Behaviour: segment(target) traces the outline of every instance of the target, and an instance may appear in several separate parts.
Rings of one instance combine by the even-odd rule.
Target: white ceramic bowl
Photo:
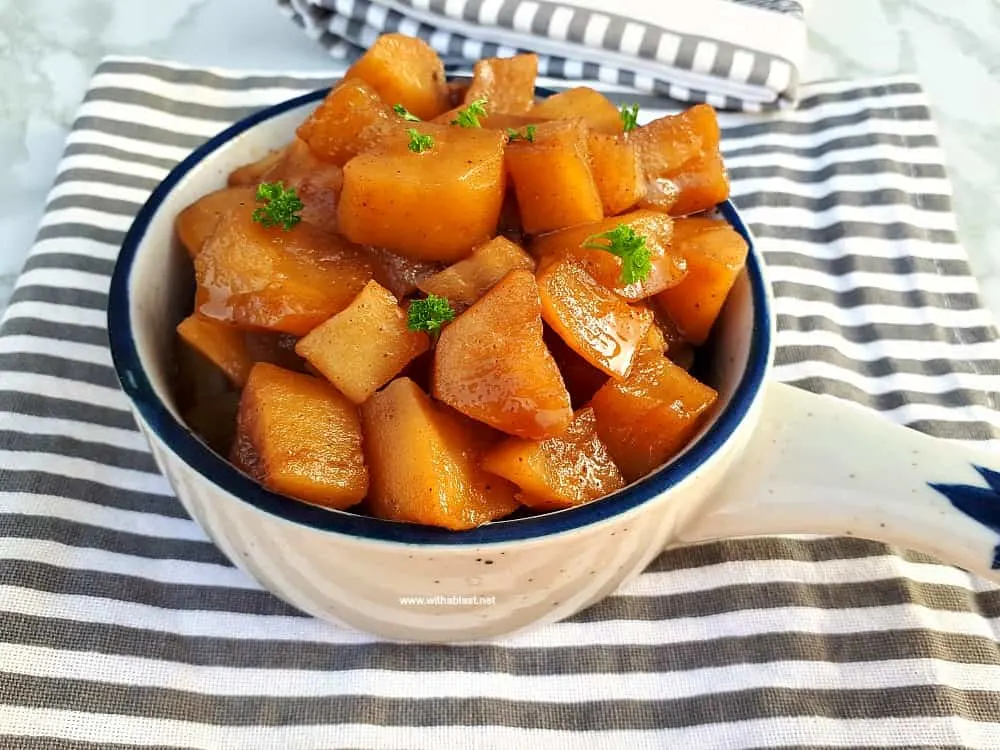
[[[718,211],[752,244],[747,265],[725,305],[712,338],[708,380],[721,394],[713,416],[684,452],[653,474],[606,498],[574,509],[492,523],[464,533],[399,523],[304,504],[265,490],[212,451],[182,422],[170,388],[174,331],[192,291],[192,264],[174,236],[174,218],[185,205],[223,185],[229,172],[284,143],[327,92],[317,91],[254,114],[205,143],[172,171],[141,209],[124,242],[110,289],[109,334],[116,371],[156,460],[184,506],[231,561],[290,604],[321,618],[395,639],[445,641],[480,639],[567,617],[607,595],[644,568],[667,544],[749,533],[849,533],[906,544],[990,576],[1000,533],[1000,518],[963,510],[953,497],[981,491],[982,475],[974,466],[997,468],[996,456],[979,456],[891,425],[833,401],[769,383],[773,337],[771,304],[759,254],[732,204],[721,204]],[[937,473],[912,470],[914,452],[933,458]],[[885,478],[895,463],[905,467],[910,480],[888,486]],[[959,488],[950,494],[934,486],[935,479]]]

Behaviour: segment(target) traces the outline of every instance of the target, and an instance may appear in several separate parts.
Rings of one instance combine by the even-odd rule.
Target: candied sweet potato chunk
[[[296,352],[320,372],[353,402],[360,404],[395,376],[413,359],[429,348],[429,339],[426,333],[410,331],[407,325],[407,316],[391,293],[374,281],[370,281],[353,301],[345,309],[314,329],[297,343]]]
[[[673,251],[671,245],[673,220],[665,214],[648,210],[637,211],[548,234],[534,240],[530,249],[541,259],[540,265],[544,266],[547,258],[555,256],[570,256],[579,262],[595,280],[627,300],[644,299],[676,284],[683,278],[686,268],[684,257]],[[583,248],[583,244],[591,237],[614,230],[620,224],[631,227],[635,233],[643,237],[650,255],[651,271],[645,279],[626,285],[621,282],[621,259],[604,250]],[[599,244],[602,240],[593,240]]]
[[[665,116],[633,130],[630,136],[638,150],[646,184],[646,193],[640,205],[669,212],[673,215],[683,215],[710,208],[728,197],[729,185],[719,150],[720,132],[714,108],[706,104],[698,104],[677,115]]]
[[[535,96],[535,85],[538,67],[538,58],[536,54],[522,54],[507,58],[487,58],[479,60],[474,64],[472,81],[464,97],[464,105],[480,99],[487,99],[486,110],[491,113],[522,114],[531,109]]]
[[[697,217],[690,217],[676,220],[673,246],[686,260],[688,271],[683,280],[677,285],[658,294],[657,301],[687,340],[697,346],[705,342],[724,303],[737,277],[744,266],[748,250],[746,241],[726,221]]]
[[[339,225],[345,236],[357,243],[378,246],[417,260],[451,262],[468,255],[473,248],[494,236],[504,196],[503,135],[496,131],[424,124],[418,131],[433,135],[434,141],[430,149],[419,153],[409,150],[405,144],[394,144],[355,157],[344,167],[344,186],[339,205]]]
[[[237,447],[242,442],[248,443],[256,457],[250,468],[256,471],[255,478],[271,490],[311,503],[339,509],[347,508],[363,499],[368,489],[368,473],[363,458],[361,426],[356,406],[326,382],[308,375],[291,372],[267,363],[257,363],[252,370],[242,394],[239,413]]]
[[[591,170],[599,192],[605,216],[613,216],[634,207],[644,195],[645,187],[641,165],[634,145],[626,136],[597,132],[590,132],[588,139]]]
[[[586,128],[581,120],[559,120],[545,123],[538,127],[533,142],[518,140],[509,143],[506,150],[506,165],[514,186],[524,230],[531,235],[600,220],[604,215],[600,196],[589,163]]]
[[[611,134],[623,134],[623,123],[618,108],[605,96],[592,88],[580,86],[549,96],[531,109],[531,116],[541,120],[562,119],[582,119],[592,132]]]
[[[255,203],[256,189],[248,187],[236,187],[222,189],[209,193],[186,207],[178,215],[175,221],[175,229],[181,243],[192,258],[196,257],[201,251],[205,244],[215,231],[223,217],[234,210],[252,212]]]
[[[551,437],[562,431],[572,416],[570,398],[556,364],[544,343],[538,287],[530,270],[514,270],[478,301],[443,329],[436,348],[432,380],[434,396],[462,413],[509,434],[532,439]]]
[[[635,481],[667,461],[684,448],[701,426],[704,417],[717,399],[716,391],[694,378],[654,348],[643,348],[636,358],[632,371],[624,381],[609,380],[594,396],[591,403],[597,419],[597,432],[627,481]]]
[[[399,299],[412,294],[423,280],[437,274],[445,268],[443,264],[434,262],[417,260],[397,254],[383,248],[367,247],[376,264],[375,279]]]
[[[443,63],[435,51],[425,42],[418,38],[395,33],[380,35],[375,42],[346,72],[345,78],[358,77],[374,89],[389,106],[399,103],[416,116],[425,120],[432,118],[449,108],[449,89],[446,82]]]
[[[288,231],[278,227],[266,228],[252,220],[249,210],[228,214],[195,260],[195,275],[197,283],[196,310],[202,316],[247,327],[264,329],[301,336],[347,306],[373,275],[373,263],[369,255],[337,236],[306,222],[301,222]]]
[[[578,354],[555,332],[549,326],[545,326],[543,338],[559,369],[571,398],[572,408],[577,409],[588,403],[596,391],[608,381],[609,377],[606,373],[593,366]]]
[[[541,271],[537,277],[543,320],[575,351],[588,362],[609,375],[621,379],[629,373],[638,347],[652,324],[652,314],[648,309],[630,306],[626,301],[592,279],[582,267],[571,258],[561,258]]]
[[[517,497],[522,503],[538,510],[554,510],[576,506],[600,498],[624,486],[624,479],[596,432],[596,420],[592,408],[587,407],[577,412],[564,432],[557,436],[539,441],[509,437],[485,454],[481,463],[482,468],[518,485],[521,491]]]
[[[371,475],[370,508],[373,515],[384,519],[444,527],[453,530],[469,529],[512,513],[520,505],[515,498],[516,488],[505,480],[484,471],[478,466],[483,451],[496,442],[497,435],[487,428],[433,402],[413,381],[407,378],[398,378],[363,404],[361,410],[365,438],[364,448]]]
[[[520,247],[504,237],[498,236],[473,251],[472,255],[421,281],[419,287],[423,292],[447,298],[455,308],[464,308],[470,306],[512,270],[521,269],[533,271],[535,267],[534,259]]]
[[[228,187],[245,187],[249,186],[256,187],[262,180],[263,176],[282,160],[290,146],[286,146],[279,149],[270,150],[266,155],[255,161],[246,164],[232,171],[227,178]]]
[[[343,171],[339,166],[318,157],[303,140],[296,138],[291,142],[278,161],[262,175],[261,182],[281,182],[287,187],[294,188],[304,205],[301,215],[302,220],[314,224],[330,231],[337,231],[336,218],[336,209],[343,182]]]
[[[201,317],[197,315],[190,315],[178,325],[176,330],[181,339],[222,370],[232,383],[238,387],[242,387],[246,380],[253,365],[253,361],[247,348],[244,331],[234,326]]]
[[[297,134],[319,158],[342,167],[349,159],[377,144],[383,136],[399,123],[389,106],[370,85],[359,79],[346,76],[344,80],[332,89],[322,102],[297,129]]]

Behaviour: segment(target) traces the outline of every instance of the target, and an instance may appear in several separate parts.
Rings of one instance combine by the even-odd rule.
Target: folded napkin
[[[185,513],[157,471],[118,388],[106,344],[105,315],[109,277],[124,233],[141,203],[174,164],[211,135],[254,109],[329,83],[315,77],[199,70],[141,59],[113,58],[101,64],[73,128],[38,236],[0,329],[0,748],[156,747],[221,749],[392,748],[784,748],[1000,748],[1000,589],[928,558],[856,539],[774,538],[736,540],[664,552],[638,580],[569,620],[514,637],[456,647],[392,643],[308,618],[269,594],[229,563]],[[879,410],[885,417],[943,437],[981,441],[1000,437],[1000,418],[991,394],[1000,372],[997,337],[955,235],[947,180],[921,88],[907,78],[807,86],[794,113],[723,116],[723,144],[732,173],[734,195],[766,253],[779,316],[777,376],[810,389],[837,394]],[[665,102],[645,96],[643,116],[658,115]]]
[[[718,108],[751,111],[793,106],[798,96],[798,71],[808,48],[802,0],[648,0],[614,4],[595,0],[277,0],[282,7],[338,60],[352,60],[384,33],[396,31],[425,39],[449,64],[469,66],[483,56],[509,56],[520,50],[540,53],[540,73],[557,78],[622,84],[689,102],[707,101]]]

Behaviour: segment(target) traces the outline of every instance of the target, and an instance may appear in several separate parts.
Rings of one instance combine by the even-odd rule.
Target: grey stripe
[[[114,261],[89,256],[66,253],[43,253],[30,256],[25,263],[22,270],[24,272],[35,269],[55,269],[79,271],[107,276],[111,276],[114,266]],[[76,197],[64,203],[63,207],[75,206]],[[83,207],[82,203],[88,202],[82,200],[80,207]],[[134,215],[134,210],[128,215]]]
[[[776,122],[772,121],[750,123],[743,125],[729,125],[722,129],[723,137],[731,139],[773,134],[804,135],[808,134],[816,136],[817,143],[824,142],[820,136],[826,131],[838,127],[865,125],[869,129],[884,130],[887,137],[892,138],[894,143],[905,146],[909,137],[892,132],[894,122],[927,122],[929,118],[927,108],[921,105],[881,108],[876,107],[863,109],[858,112],[828,116],[810,122],[788,121]],[[928,127],[928,135],[933,135]]]
[[[141,206],[141,204],[135,202],[82,194],[61,195],[48,203],[45,208],[45,212],[69,208],[82,208],[100,212],[105,214],[130,218],[134,217]]]
[[[923,96],[923,92],[919,84],[909,81],[869,86],[862,86],[838,92],[829,92],[813,94],[801,98],[796,109],[811,110],[829,103],[864,100],[869,99],[876,101],[888,95],[899,94],[911,94]]]
[[[462,12],[462,19],[471,23],[483,23],[481,15],[482,11],[483,0],[467,0],[463,3]]]
[[[782,315],[778,316],[778,330],[795,330],[808,331],[821,330],[836,333],[848,341],[864,344],[872,343],[881,339],[918,340],[923,341],[941,341],[965,344],[998,340],[996,329],[984,326],[961,328],[944,327],[933,324],[900,324],[872,323],[849,326],[837,323],[824,316],[811,315],[803,316]]]
[[[0,353],[0,371],[24,372],[52,376],[114,389],[120,388],[113,367],[59,357],[53,354],[43,354],[19,352],[17,353]]]
[[[951,213],[952,208],[950,195],[922,194],[890,188],[884,188],[868,191],[832,191],[818,198],[773,191],[762,191],[740,192],[738,183],[733,185],[731,197],[741,208],[786,207],[802,208],[814,212],[820,212],[841,206],[905,206],[918,205],[922,211],[941,213]],[[877,176],[873,175],[872,182],[877,184]]]
[[[796,15],[802,15],[803,11],[802,4],[797,0],[729,0],[739,4],[785,14]]]
[[[497,25],[502,27],[513,28],[514,15],[520,4],[521,0],[505,0],[499,9],[497,16]]]
[[[6,469],[3,476],[3,491],[24,493],[32,495],[51,495],[88,502],[112,508],[158,514],[174,518],[189,518],[180,503],[175,498],[129,490],[99,482],[46,472]]]
[[[874,181],[884,174],[900,174],[916,179],[943,179],[947,177],[944,167],[938,164],[910,164],[880,159],[842,162],[825,165],[814,170],[798,170],[780,166],[762,164],[753,166],[728,168],[727,171],[734,186],[738,187],[741,180],[755,178],[759,179],[779,177],[791,181],[807,184],[826,182],[835,176],[846,175],[862,175],[871,176]]]
[[[155,110],[159,113],[163,113],[217,123],[220,131],[231,123],[244,118],[261,109],[261,107],[248,105],[232,107],[205,104],[179,100],[133,89],[126,89],[114,87],[97,87],[89,90],[85,98],[84,102],[106,102],[141,106]]]
[[[97,73],[115,73],[148,75],[169,83],[204,86],[226,91],[248,91],[260,88],[280,88],[299,89],[304,91],[331,85],[338,78],[327,76],[318,76],[314,78],[275,75],[261,76],[243,76],[236,78],[225,77],[203,70],[178,69],[153,63],[130,61],[105,61],[97,68]]]
[[[959,310],[973,310],[982,309],[977,294],[934,294],[918,290],[901,292],[869,287],[858,287],[849,291],[839,292],[816,286],[783,281],[772,284],[777,295],[830,303],[843,308],[852,308],[872,304],[878,304],[908,308],[925,306]]]
[[[17,538],[53,541],[72,547],[103,549],[122,554],[151,559],[179,560],[232,567],[232,563],[210,542],[164,538],[142,534],[137,534],[58,518],[12,513],[0,514],[0,528],[4,538]],[[6,580],[20,580],[22,584],[30,587],[35,585],[33,575],[16,574]]]
[[[626,23],[626,19],[616,14],[604,12],[603,15],[608,16],[610,20],[605,32],[602,42],[601,47],[606,50],[614,52],[620,52],[622,39]]]
[[[772,157],[776,154],[790,154],[805,158],[816,159],[820,157],[830,155],[842,150],[857,149],[878,145],[892,145],[910,148],[937,147],[937,140],[933,135],[917,136],[908,136],[902,144],[900,137],[882,133],[861,133],[857,135],[835,138],[809,147],[791,146],[781,143],[763,144],[747,146],[733,146],[724,140],[720,145],[726,159],[748,156]]]
[[[550,31],[549,26],[556,6],[549,4],[541,4],[532,21],[531,28],[531,32],[546,37],[550,35]]]
[[[758,52],[751,52],[753,59],[753,63],[747,81],[751,85],[761,86],[765,85],[772,66],[772,59]]]
[[[927,229],[903,222],[896,222],[887,224],[848,221],[834,223],[818,228],[772,225],[752,223],[754,232],[758,238],[772,238],[795,240],[820,244],[830,243],[844,239],[852,239],[867,237],[894,240],[914,239],[935,243],[953,244],[958,241],[956,234],[953,230]],[[744,208],[741,201],[734,201],[740,209]],[[969,303],[976,307],[982,306],[976,301]]]
[[[663,32],[650,26],[646,26],[639,47],[639,56],[649,59],[655,59],[659,44],[663,36]]]
[[[717,77],[724,78],[729,78],[732,72],[732,68],[734,60],[735,46],[720,41],[717,45],[717,51],[710,74]]]
[[[0,332],[0,337],[15,335],[30,336],[57,341],[65,341],[98,346],[108,346],[108,341],[106,329],[89,326],[53,322],[31,318],[14,318],[7,321]]]
[[[73,128],[75,132],[90,131],[95,131],[144,142],[173,146],[191,151],[206,141],[206,137],[135,123],[94,116],[81,116],[74,123]]]
[[[63,152],[64,156],[85,155],[95,155],[142,164],[168,170],[177,164],[176,160],[157,157],[147,154],[130,151],[100,144],[86,143],[72,143],[67,145]],[[117,172],[99,172],[112,178],[131,177]],[[76,172],[78,170],[71,169],[61,172],[60,176]],[[155,188],[156,180],[145,180]],[[133,179],[144,180],[145,178],[137,177]],[[104,181],[100,178],[93,181]],[[96,174],[99,170],[93,170]]]
[[[589,24],[590,15],[589,12],[579,8],[574,8],[567,31],[567,40],[574,43],[583,44]],[[583,77],[588,78],[596,79],[596,76],[590,76],[585,73]]]
[[[963,690],[925,685],[847,691],[794,689],[770,687],[676,699],[581,701],[570,703],[547,703],[487,698],[391,698],[373,695],[300,696],[289,698],[246,696],[216,696],[184,690],[130,686],[82,679],[48,678],[0,672],[0,692],[10,696],[10,705],[71,710],[84,703],[95,713],[139,716],[222,726],[290,726],[370,722],[377,716],[379,726],[509,726],[527,729],[554,730],[572,727],[578,731],[650,730],[742,721],[775,716],[806,717],[820,714],[828,718],[867,719],[937,716],[959,716],[973,720],[991,715],[1000,699],[1000,692]]]
[[[951,440],[982,441],[1000,439],[1000,430],[986,423],[930,420],[918,420],[907,424],[908,427],[935,437]]]
[[[0,625],[7,641],[11,643],[77,651],[144,657],[167,655],[172,662],[191,665],[298,670],[325,672],[334,664],[339,671],[374,669],[405,672],[424,671],[487,672],[515,675],[586,674],[683,671],[740,664],[765,664],[776,661],[851,663],[930,658],[953,663],[1000,666],[1000,654],[991,638],[939,631],[916,629],[882,630],[858,633],[817,635],[805,632],[766,633],[737,637],[712,637],[708,631],[704,640],[643,645],[602,644],[598,650],[584,645],[552,648],[510,647],[495,644],[455,647],[377,642],[359,645],[194,636],[100,623],[37,617],[0,610]]]
[[[40,452],[88,460],[106,466],[159,475],[157,467],[151,455],[145,451],[137,451],[103,443],[81,440],[58,434],[34,434],[0,429],[0,445],[4,450],[15,453],[26,452]]]
[[[1000,376],[1000,360],[978,360],[972,361],[959,359],[961,350],[956,346],[956,358],[918,360],[898,358],[881,358],[865,361],[849,358],[830,346],[780,346],[777,355],[779,365],[810,361],[822,361],[851,370],[867,378],[879,378],[898,373],[943,377],[957,373]],[[906,391],[918,403],[923,402],[918,391]],[[981,392],[978,400],[987,405],[988,399],[986,392]],[[942,398],[935,393],[922,394],[923,398]],[[905,392],[896,392],[895,399]]]
[[[684,69],[691,69],[698,44],[698,40],[692,37],[682,36],[675,55],[673,63],[676,67]]]
[[[89,182],[136,189],[151,192],[158,186],[159,181],[151,178],[146,178],[128,174],[95,169],[76,168],[63,171],[57,175],[54,184],[59,185],[69,182]],[[131,153],[117,151],[116,157],[126,161],[137,160]],[[165,166],[168,170],[176,166],[176,162],[170,162]]]
[[[107,294],[69,288],[32,285],[18,286],[13,292],[10,299],[10,304],[25,301],[32,301],[104,311],[107,307]]]
[[[0,735],[0,746],[8,750],[98,750],[97,746],[91,742],[70,740],[50,736],[36,735],[30,737],[22,735]],[[102,743],[99,750],[195,750],[193,746],[167,745],[136,745],[116,743]]]
[[[127,408],[117,409],[53,397],[13,391],[0,391],[0,412],[25,415],[49,417],[139,432],[131,413]],[[5,324],[4,332],[14,321],[10,320]]]
[[[86,239],[112,246],[120,246],[124,240],[125,232],[90,225],[71,222],[62,222],[41,227],[36,236],[36,241],[52,239]]]
[[[970,273],[968,262],[964,260],[938,260],[913,256],[885,258],[853,254],[831,259],[820,259],[809,255],[791,252],[764,250],[764,255],[769,267],[785,266],[816,271],[833,276],[840,276],[858,271],[899,275],[905,275],[917,273],[968,277]]]

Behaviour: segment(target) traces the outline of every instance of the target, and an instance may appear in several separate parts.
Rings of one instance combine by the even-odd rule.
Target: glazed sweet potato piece
[[[370,256],[338,237],[304,221],[287,231],[279,226],[267,228],[252,220],[249,210],[228,214],[195,260],[196,312],[204,317],[229,323],[301,336],[346,307],[373,275],[373,263]]]
[[[630,137],[638,150],[646,184],[646,193],[640,205],[668,212],[674,215],[684,215],[713,207],[729,196],[729,185],[719,150],[720,131],[714,109],[706,104],[698,104],[680,114],[657,119],[632,131]]]
[[[243,460],[256,479],[274,491],[315,504],[340,509],[350,507],[365,497],[368,487],[368,473],[364,462],[360,421],[355,405],[326,382],[308,375],[291,372],[267,363],[257,363],[252,370],[242,395],[239,412],[237,447],[242,441],[252,447],[253,461]]]
[[[472,82],[465,94],[464,101],[465,106],[476,100],[487,99],[487,111],[491,113],[522,114],[531,109],[535,96],[535,85],[538,67],[538,57],[534,53],[517,55],[509,58],[489,58],[478,60],[474,65]]]
[[[482,451],[496,443],[497,435],[487,428],[433,402],[411,379],[398,378],[363,404],[361,410],[365,438],[364,448],[371,476],[371,488],[368,499],[371,512],[377,517],[397,521],[437,526],[453,530],[469,529],[510,514],[519,507],[515,487],[499,477],[487,473],[478,467]]]
[[[539,441],[508,438],[485,454],[481,463],[482,468],[516,484],[521,491],[517,497],[522,503],[537,510],[556,510],[575,506],[600,498],[624,486],[624,479],[596,432],[596,420],[592,408],[587,407],[577,412],[564,432],[555,437]]]
[[[645,189],[642,168],[634,144],[625,136],[591,131],[588,138],[588,144],[591,170],[601,199],[604,213],[607,217],[619,214],[635,206],[644,195]]]
[[[656,299],[687,341],[699,346],[705,342],[730,291],[746,260],[748,249],[747,243],[727,222],[699,217],[690,217],[676,220],[673,246],[686,260],[688,271],[683,280],[677,285],[658,294]]]
[[[604,95],[590,87],[577,87],[548,97],[531,109],[531,116],[542,120],[565,119],[582,119],[590,130],[594,132],[614,135],[623,133],[623,123],[618,108]]]
[[[426,124],[419,126],[420,134],[430,134],[434,141],[428,151],[414,152],[405,145],[390,144],[380,150],[364,153],[351,160],[344,168],[344,186],[339,205],[339,225],[344,235],[354,242],[381,247],[417,260],[452,262],[468,255],[473,248],[494,236],[504,195],[503,135],[495,131]]]
[[[410,331],[407,325],[407,316],[391,293],[374,281],[370,281],[348,307],[314,329],[297,343],[296,352],[320,372],[354,403],[360,404],[399,373],[409,362],[429,348],[429,339],[426,333]]]
[[[228,187],[255,187],[262,181],[263,176],[282,160],[290,146],[286,146],[282,148],[269,151],[265,156],[253,162],[248,163],[232,171],[227,178]]]
[[[547,258],[568,256],[578,261],[593,278],[625,299],[633,301],[649,297],[680,282],[686,271],[686,264],[682,256],[671,248],[673,220],[664,214],[648,210],[637,210],[620,216],[608,218],[594,223],[573,227],[536,238],[530,248],[544,267]],[[604,250],[583,248],[588,239],[613,230],[620,225],[628,226],[638,235],[644,238],[650,256],[651,270],[647,278],[625,285],[621,278],[621,259]],[[604,240],[595,239],[598,245]]]
[[[518,140],[508,143],[506,151],[506,166],[514,186],[524,230],[529,234],[537,234],[600,220],[604,215],[600,196],[589,165],[586,128],[581,120],[561,120],[541,124],[538,128],[533,142]]]
[[[297,128],[297,134],[319,158],[341,167],[354,156],[376,145],[394,126],[401,129],[401,123],[389,106],[372,87],[362,80],[346,76],[344,80],[334,88],[302,124]]]
[[[414,115],[424,120],[431,119],[449,108],[449,90],[446,82],[443,63],[435,51],[421,39],[394,33],[382,34],[376,41],[346,72],[345,79],[355,77],[364,81],[375,90],[387,105],[401,104]]]
[[[580,265],[570,258],[561,258],[542,270],[537,277],[543,319],[567,344],[590,364],[615,378],[622,379],[629,373],[638,347],[652,324],[652,314],[647,308],[631,306],[621,298],[592,279]]]
[[[343,172],[341,167],[318,157],[302,139],[296,137],[284,151],[281,158],[261,177],[261,182],[280,182],[287,187],[294,188],[304,205],[300,215],[303,220],[332,232],[337,231],[336,207],[343,184]]]
[[[423,292],[446,298],[456,309],[469,307],[512,270],[521,269],[533,271],[535,267],[535,260],[520,247],[504,237],[498,236],[473,251],[472,255],[421,281],[419,287]]]
[[[253,361],[247,348],[244,331],[234,326],[203,318],[197,315],[190,315],[175,328],[181,339],[218,367],[235,386],[242,388],[253,365]]]
[[[202,439],[214,452],[226,457],[236,437],[236,427],[240,396],[240,392],[235,389],[221,393],[210,399],[197,402],[182,410],[182,421]]]
[[[632,371],[624,381],[609,380],[594,396],[591,403],[596,416],[598,434],[627,481],[635,481],[667,461],[687,445],[702,424],[704,417],[717,399],[716,391],[694,378],[655,348],[643,348],[637,356]]]
[[[514,270],[478,301],[443,329],[436,348],[432,380],[434,396],[462,413],[509,434],[531,439],[542,439],[559,434],[572,418],[570,398],[554,360],[544,344],[538,287],[530,270]]]
[[[424,280],[442,271],[446,266],[440,263],[418,260],[394,253],[383,248],[367,247],[375,263],[375,279],[399,299],[408,296],[418,289],[419,284]]]
[[[543,339],[558,367],[571,398],[571,403],[574,409],[578,409],[587,404],[599,388],[607,382],[609,377],[606,373],[593,366],[578,354],[555,332],[549,326],[545,326]]]
[[[178,215],[175,221],[175,228],[178,238],[185,249],[192,258],[196,257],[215,231],[223,217],[234,210],[251,212],[255,203],[256,189],[248,187],[222,188],[209,193],[186,207]]]

